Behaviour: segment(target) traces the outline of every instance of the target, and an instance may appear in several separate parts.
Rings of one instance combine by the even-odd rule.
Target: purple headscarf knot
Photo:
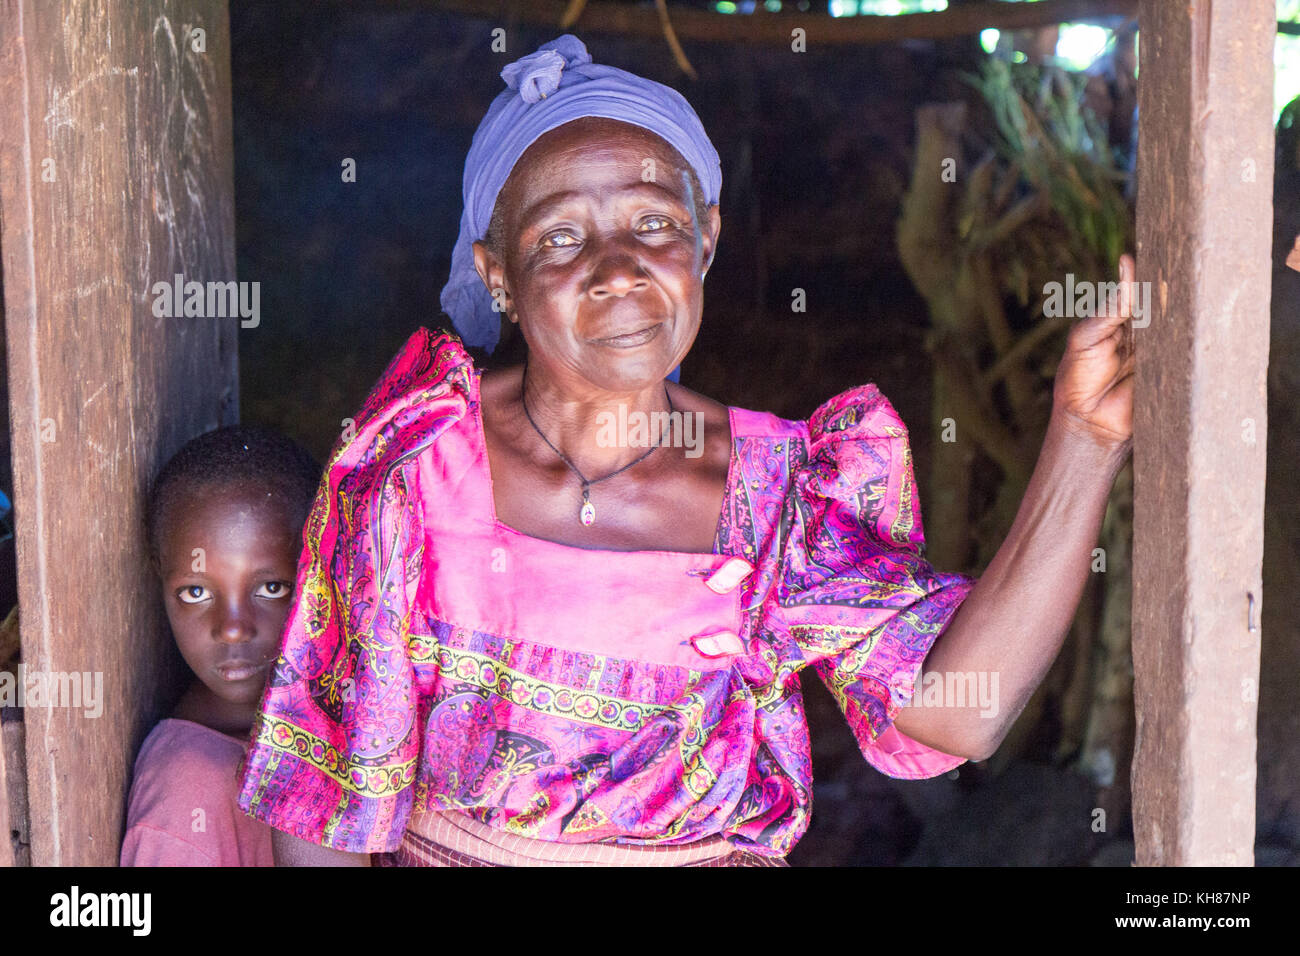
[[[506,66],[500,75],[510,89],[518,90],[523,100],[531,104],[552,94],[559,88],[561,75],[566,66],[575,66],[593,62],[582,43],[569,35],[565,35],[550,45],[552,49],[543,48]],[[566,39],[575,39],[575,44],[561,44]]]
[[[474,267],[472,243],[484,239],[498,195],[520,157],[537,138],[554,128],[583,117],[601,117],[625,122],[652,131],[673,146],[694,170],[709,206],[719,202],[721,187],[721,162],[699,119],[687,100],[670,87],[616,68],[594,63],[583,42],[567,33],[503,68],[501,75],[507,86],[493,101],[476,132],[465,164],[463,187],[464,206],[457,243],[453,251],[450,276],[439,300],[465,343],[492,351],[499,339],[501,315],[493,309],[493,299]]]

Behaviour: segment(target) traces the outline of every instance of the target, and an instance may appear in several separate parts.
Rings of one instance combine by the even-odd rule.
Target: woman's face
[[[505,216],[500,259],[479,241],[474,248],[477,269],[490,289],[504,288],[503,303],[512,321],[518,322],[529,348],[531,362],[580,390],[633,391],[661,381],[687,354],[698,331],[702,307],[702,273],[711,261],[720,226],[717,206],[710,207],[708,222],[697,222],[696,201],[683,162],[665,140],[639,127],[601,118],[583,118],[552,130],[531,145],[514,168],[502,193]]]

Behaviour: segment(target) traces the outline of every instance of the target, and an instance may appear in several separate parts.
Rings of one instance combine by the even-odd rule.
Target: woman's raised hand
[[[1098,301],[1099,314],[1079,320],[1070,329],[1067,348],[1055,376],[1053,416],[1072,432],[1088,438],[1101,445],[1125,454],[1131,447],[1132,427],[1134,353],[1133,328],[1130,320],[1134,291],[1135,262],[1127,252],[1119,261],[1120,287],[1117,304]]]

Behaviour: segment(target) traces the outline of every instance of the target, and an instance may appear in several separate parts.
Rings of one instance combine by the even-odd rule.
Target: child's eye
[[[257,596],[275,599],[280,599],[288,596],[292,590],[292,585],[286,582],[276,581],[267,582],[260,586],[255,594]]]
[[[182,603],[191,604],[196,604],[205,600],[210,596],[208,590],[202,586],[194,585],[182,589],[178,592],[177,597]]]

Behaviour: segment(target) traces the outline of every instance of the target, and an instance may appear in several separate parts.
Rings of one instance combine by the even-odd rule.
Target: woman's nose
[[[636,257],[620,244],[616,242],[607,244],[599,251],[599,258],[589,283],[588,292],[593,298],[622,297],[649,287],[649,280]]]

